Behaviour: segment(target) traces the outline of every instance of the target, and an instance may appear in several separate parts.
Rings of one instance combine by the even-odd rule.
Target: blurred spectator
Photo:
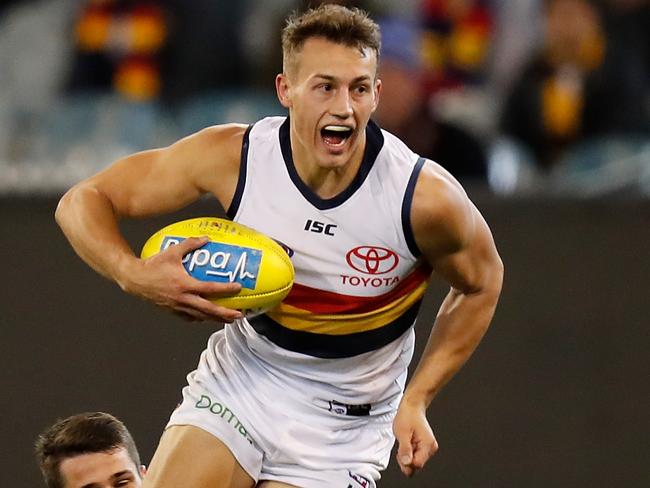
[[[161,90],[159,55],[167,34],[166,20],[160,2],[152,0],[89,0],[80,7],[74,28],[75,42],[75,54],[68,89],[72,92],[86,91],[109,92],[116,92],[128,99],[138,101],[150,100],[156,98]]]
[[[555,165],[575,143],[597,137],[643,132],[647,130],[647,67],[646,60],[640,59],[640,51],[630,42],[621,42],[621,35],[608,35],[600,13],[589,0],[547,0],[544,12],[544,42],[540,51],[526,67],[507,98],[502,118],[502,131],[530,150],[539,166],[547,169]]]
[[[243,0],[232,1],[228,0],[163,0],[169,19],[169,38],[162,52],[163,101],[173,104],[182,103],[190,98],[218,90],[237,88],[241,89],[246,80],[246,60],[244,54],[243,24],[251,1]]]
[[[524,66],[541,43],[542,35],[542,28],[540,20],[542,16],[542,4],[544,0],[501,0],[495,3],[495,17],[494,36],[491,48],[489,75],[489,81],[493,95],[498,97],[500,101],[505,93],[507,93]]]
[[[437,119],[446,121],[484,138],[490,134],[494,125],[494,101],[487,89],[494,33],[495,15],[493,3],[487,0],[422,0],[419,19],[425,31],[422,49],[424,58],[424,85],[427,94],[433,97],[432,104]]]
[[[413,150],[422,156],[436,161],[461,180],[484,180],[486,176],[486,155],[480,142],[464,130],[449,123],[436,119],[427,101],[427,96],[423,85],[421,49],[422,31],[415,22],[397,19],[388,19],[380,22],[382,33],[382,46],[379,75],[382,81],[382,90],[376,116],[377,120],[382,127],[398,136]]]
[[[490,4],[485,0],[422,0],[422,20],[425,30],[425,34],[423,50],[425,58],[426,89],[431,93],[445,89],[453,89],[482,83],[485,78],[490,45],[493,34],[494,15]]]
[[[57,98],[66,73],[68,54],[67,32],[71,13],[75,7],[75,0],[38,0],[40,1],[4,2],[0,21],[0,103],[0,165],[8,161],[16,161],[26,158],[31,150],[31,138],[37,130],[38,122],[43,113],[50,109],[51,105]]]
[[[598,74],[603,78],[601,85],[603,89],[602,96],[611,97],[609,104],[601,107],[603,111],[595,113],[594,119],[600,123],[594,122],[595,130],[610,131],[612,124],[617,124],[619,132],[641,132],[647,136],[650,128],[650,52],[650,3],[646,0],[605,0],[602,18],[606,40],[606,50],[603,66]]]

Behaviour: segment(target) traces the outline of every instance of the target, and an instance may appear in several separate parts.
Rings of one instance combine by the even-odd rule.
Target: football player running
[[[380,99],[381,83],[377,76],[381,38],[376,24],[359,10],[327,5],[290,18],[283,32],[283,72],[276,77],[277,94],[290,117],[268,117],[250,126],[233,124],[210,127],[166,147],[130,155],[70,189],[59,204],[55,217],[75,250],[94,270],[116,282],[123,290],[190,318],[229,324],[212,335],[195,371],[189,375],[181,406],[173,412],[148,471],[144,487],[287,487],[324,488],[356,486],[373,487],[387,465],[395,438],[398,442],[397,463],[408,477],[421,468],[439,447],[425,414],[429,404],[472,354],[490,324],[501,289],[503,267],[487,224],[458,183],[436,163],[425,160],[369,120]],[[181,264],[182,256],[206,243],[203,238],[188,239],[144,261],[137,258],[118,229],[118,219],[144,217],[178,210],[208,193],[217,198],[231,219],[253,227],[290,247],[297,278],[290,294],[279,307],[249,321],[240,312],[215,305],[206,297],[238,293],[239,285],[201,282],[189,277]],[[437,314],[425,349],[411,380],[406,384],[407,367],[413,352],[413,323],[432,271],[451,286]]]

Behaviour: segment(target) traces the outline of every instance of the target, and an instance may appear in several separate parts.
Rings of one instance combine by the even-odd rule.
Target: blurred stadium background
[[[491,224],[506,266],[506,284],[494,324],[475,356],[434,403],[429,415],[442,449],[421,474],[406,482],[392,464],[380,486],[447,487],[650,487],[650,405],[648,337],[650,309],[650,3],[644,0],[370,0],[343,3],[365,7],[381,25],[384,38],[380,74],[384,82],[384,99],[376,119],[459,178]],[[69,186],[133,151],[161,146],[208,125],[230,121],[249,123],[267,115],[284,114],[273,93],[273,77],[281,68],[279,34],[285,14],[317,1],[135,0],[0,0],[0,241],[5,259],[0,297],[2,352],[0,436],[6,443],[0,458],[2,485],[21,487],[42,486],[32,454],[32,443],[39,430],[59,417],[86,410],[106,410],[123,419],[131,429],[145,459],[150,458],[167,417],[210,332],[210,326],[188,325],[126,295],[88,270],[72,252],[52,220],[57,199]],[[184,216],[220,213],[213,201],[204,200],[172,216],[125,224],[126,237],[138,248],[155,228]],[[445,289],[434,283],[421,317],[432,316]],[[426,339],[428,324],[424,319],[417,326],[420,351]]]

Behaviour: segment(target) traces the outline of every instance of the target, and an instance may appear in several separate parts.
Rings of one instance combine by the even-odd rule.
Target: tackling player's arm
[[[137,218],[170,212],[181,208],[196,200],[205,192],[212,192],[226,208],[234,193],[238,176],[241,146],[245,127],[238,125],[223,125],[209,128],[187,137],[165,148],[146,151],[131,155],[117,161],[105,170],[75,185],[61,199],[56,211],[56,220],[78,255],[97,272],[119,284],[123,290],[195,319],[211,319],[230,321],[240,316],[239,312],[214,305],[203,297],[218,294],[232,294],[239,291],[239,285],[202,282],[189,276],[181,265],[182,255],[206,243],[201,239],[188,239],[144,261],[136,256],[120,232],[117,222],[122,218]]]
[[[426,410],[435,396],[469,358],[482,338],[493,316],[501,289],[503,274],[503,266],[486,222],[460,186],[445,170],[433,163],[426,162],[416,185],[411,216],[416,243],[437,274],[450,284],[451,288],[440,308],[422,357],[406,389],[394,422],[394,431],[399,444],[398,462],[403,473],[409,476],[422,467],[439,446],[426,419]]]

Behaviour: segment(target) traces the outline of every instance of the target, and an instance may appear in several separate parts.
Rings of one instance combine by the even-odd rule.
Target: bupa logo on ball
[[[186,270],[193,276],[201,281],[234,282],[240,283],[243,288],[255,289],[262,256],[262,251],[250,248],[215,242],[208,242],[204,246],[189,253],[184,256],[182,262]],[[162,241],[161,250],[164,250],[183,241],[186,238],[180,237],[168,236]]]

